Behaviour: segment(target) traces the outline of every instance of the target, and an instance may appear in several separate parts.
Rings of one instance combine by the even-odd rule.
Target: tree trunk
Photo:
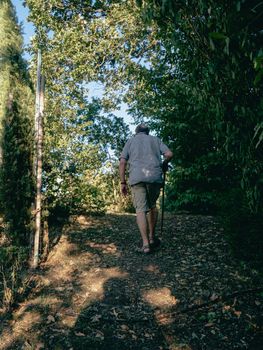
[[[33,268],[37,268],[39,261],[39,254],[41,231],[41,203],[42,197],[41,193],[42,183],[42,167],[43,145],[43,122],[44,100],[44,78],[41,74],[41,53],[39,49],[38,54],[37,86],[36,107],[35,127],[36,139],[36,159],[35,163],[36,183],[36,191],[35,214],[35,234],[34,238],[33,259]]]

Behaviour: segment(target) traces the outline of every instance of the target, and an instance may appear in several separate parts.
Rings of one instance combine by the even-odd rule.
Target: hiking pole
[[[162,203],[161,218],[161,231],[160,235],[162,236],[163,232],[163,228],[164,214],[164,195],[165,185],[166,171],[164,171],[163,174],[163,183],[162,198]]]

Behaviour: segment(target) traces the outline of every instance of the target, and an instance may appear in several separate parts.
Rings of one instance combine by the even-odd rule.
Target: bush
[[[226,236],[230,244],[235,255],[241,259],[252,262],[258,266],[262,266],[263,258],[263,217],[262,213],[252,213],[249,209],[246,198],[241,189],[233,189],[227,193],[223,194],[219,200],[219,204],[221,208],[219,214],[221,223],[225,231]]]
[[[5,246],[0,248],[0,263],[1,275],[3,290],[0,291],[1,295],[1,300],[3,309],[8,310],[11,306],[15,300],[19,289],[22,283],[21,279],[23,274],[21,272],[23,268],[27,263],[28,257],[28,248],[15,246],[11,246],[5,247]]]
[[[167,210],[170,211],[185,210],[190,212],[194,214],[212,214],[217,211],[216,198],[217,194],[212,192],[201,192],[193,188],[189,189],[184,192],[176,194],[175,191],[172,191],[168,188],[166,192],[171,191],[167,195],[167,201],[165,205]]]

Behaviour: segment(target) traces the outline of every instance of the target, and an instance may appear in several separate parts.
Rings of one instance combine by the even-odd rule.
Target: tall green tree
[[[101,102],[95,99],[91,101],[83,99],[79,100],[80,96],[76,99],[71,95],[70,103],[64,105],[63,101],[57,98],[52,98],[53,92],[47,89],[46,117],[45,121],[44,162],[44,190],[47,206],[52,216],[80,212],[104,212],[109,204],[113,197],[107,189],[112,187],[112,183],[108,176],[111,169],[108,164],[113,164],[125,141],[129,134],[128,127],[122,119],[110,114],[103,114],[103,108]]]
[[[108,5],[99,2],[90,7],[77,2],[73,4],[54,2],[51,7],[47,3],[27,1],[31,11],[31,19],[36,23],[39,40],[45,43],[43,47],[43,64],[46,80],[45,129],[44,152],[44,194],[51,212],[84,210],[91,211],[104,211],[116,195],[105,195],[112,186],[112,178],[109,174],[113,168],[109,164],[114,164],[114,172],[115,176],[116,159],[129,134],[128,128],[121,118],[115,116],[111,113],[118,105],[118,96],[103,97],[91,100],[90,96],[92,92],[88,84],[94,80],[107,87],[106,69],[102,63],[112,33],[117,37],[111,47],[114,53],[115,46],[122,47],[117,40],[120,36],[116,28],[111,28],[109,23],[103,23],[104,15],[107,11]],[[97,31],[99,27],[94,20],[104,27],[101,33]],[[110,29],[106,39],[102,37]],[[100,50],[95,49],[100,41]],[[117,8],[114,8],[115,16],[117,16]],[[65,31],[64,23],[68,27]],[[87,53],[87,39],[89,48]],[[123,23],[120,17],[119,22]],[[104,69],[105,73],[100,72]]]
[[[153,21],[158,23],[162,36],[166,36],[164,43],[164,48],[167,53],[171,52],[171,48],[180,58],[177,62],[177,69],[185,74],[178,77],[184,93],[187,98],[183,113],[191,113],[193,118],[204,119],[205,125],[209,127],[214,146],[221,154],[225,162],[233,165],[233,173],[229,174],[243,190],[249,210],[254,213],[262,212],[262,171],[263,167],[262,158],[262,75],[262,3],[258,1],[232,1],[228,2],[210,1],[161,1],[150,0],[142,2],[138,1],[146,22]]]
[[[13,5],[10,0],[2,0],[0,3],[0,48],[1,64],[0,69],[1,89],[0,104],[1,144],[1,207],[6,221],[8,225],[8,232],[12,240],[14,245],[18,245],[29,246],[30,223],[33,197],[33,176],[32,171],[33,161],[32,157],[33,153],[33,98],[32,87],[25,61],[22,56],[23,51],[21,29],[18,23]]]

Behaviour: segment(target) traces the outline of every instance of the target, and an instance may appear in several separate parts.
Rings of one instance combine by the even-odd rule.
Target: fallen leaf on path
[[[216,301],[214,300],[218,299],[218,295],[216,294],[214,292],[210,298],[211,301]]]
[[[122,326],[121,324],[121,329],[125,331],[128,331],[129,329],[129,327],[128,326],[123,324]]]
[[[205,327],[210,327],[214,326],[214,323],[210,322],[209,322],[205,324]]]
[[[101,318],[101,315],[97,314],[98,315],[93,315],[95,316],[91,317],[91,321],[92,323],[99,322]]]
[[[55,320],[54,316],[50,315],[47,317],[47,323],[49,324],[50,323],[55,322]]]
[[[104,340],[104,336],[103,332],[99,331],[97,331],[95,337],[100,339],[103,340]]]
[[[79,337],[81,337],[85,336],[85,334],[80,332],[75,332],[74,334]]]

